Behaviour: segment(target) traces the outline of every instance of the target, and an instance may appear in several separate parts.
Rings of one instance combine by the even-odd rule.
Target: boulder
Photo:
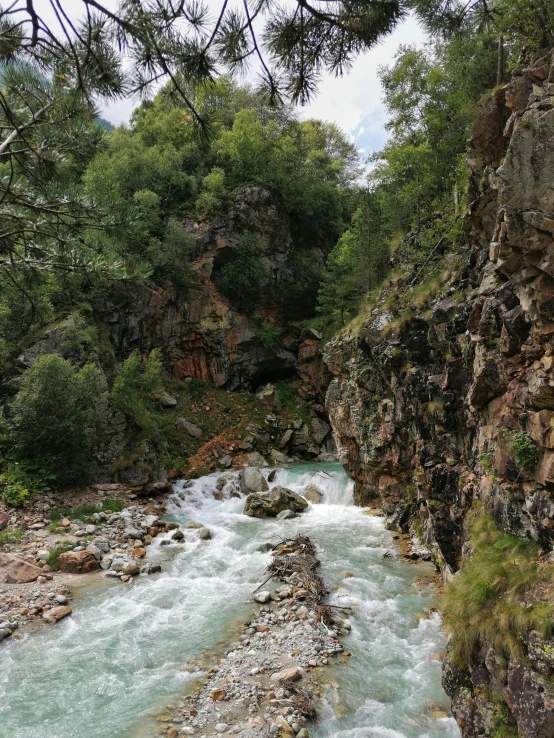
[[[198,537],[202,540],[210,540],[212,537],[211,531],[207,528],[202,528],[198,530]]]
[[[83,574],[101,569],[100,564],[91,551],[85,550],[76,552],[72,551],[60,554],[58,559],[60,571],[66,573]]]
[[[168,393],[162,390],[154,393],[154,399],[160,404],[165,407],[171,408],[176,407],[178,403],[177,399],[173,397]]]
[[[287,509],[281,512],[276,516],[278,520],[283,520],[292,519],[300,516],[297,513]]]
[[[312,437],[317,444],[321,444],[329,432],[331,427],[326,423],[318,418],[315,418],[311,420]]]
[[[53,608],[45,613],[43,617],[48,622],[53,624],[57,622],[71,614],[72,608],[68,605],[62,605]]]
[[[266,492],[252,493],[247,497],[244,510],[244,514],[252,517],[262,518],[267,517],[275,517],[280,513],[286,510],[294,512],[301,512],[309,506],[306,500],[291,490],[281,486],[277,486]]]
[[[0,582],[7,583],[27,583],[36,581],[37,577],[41,575],[41,569],[13,555],[0,552]]]
[[[140,573],[140,568],[137,563],[133,562],[126,562],[122,568],[122,575],[135,576]]]
[[[196,438],[200,438],[203,432],[201,428],[190,421],[184,417],[179,417],[176,421],[175,425],[178,430],[185,433],[190,436]]]
[[[240,486],[243,493],[248,495],[249,494],[268,490],[268,485],[265,479],[261,473],[257,468],[249,467],[242,470],[239,475]]]
[[[272,598],[271,593],[268,591],[263,591],[256,593],[254,596],[254,601],[260,604],[264,604],[270,602]]]
[[[322,499],[323,495],[321,491],[315,486],[310,486],[304,491],[303,497],[309,502],[316,504],[320,503]]]

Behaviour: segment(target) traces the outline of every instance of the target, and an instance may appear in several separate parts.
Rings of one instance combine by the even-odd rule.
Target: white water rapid
[[[196,676],[191,663],[205,652],[215,653],[231,639],[253,608],[247,601],[262,578],[269,556],[257,550],[262,543],[276,541],[299,532],[307,533],[319,547],[324,580],[333,588],[332,600],[353,607],[351,635],[342,640],[352,658],[324,670],[323,679],[332,683],[325,691],[320,721],[309,729],[311,738],[458,738],[459,732],[454,720],[440,714],[449,705],[441,686],[439,656],[444,640],[438,615],[426,613],[433,599],[430,564],[410,564],[382,555],[393,548],[392,534],[384,529],[383,519],[366,514],[352,504],[352,486],[340,466],[331,464],[305,464],[279,470],[273,484],[282,484],[299,492],[313,484],[323,492],[322,504],[313,504],[300,518],[288,521],[258,520],[241,515],[245,500],[234,498],[218,501],[212,496],[218,474],[198,479],[187,490],[179,483],[168,505],[169,514],[181,523],[193,520],[206,525],[213,533],[212,541],[199,541],[191,530],[184,545],[161,546],[162,535],[148,548],[148,559],[162,562],[162,574],[137,578],[130,584],[104,582],[87,587],[73,603],[73,615],[54,627],[45,627],[0,647],[0,738],[139,738],[156,735],[154,714],[179,697]],[[229,485],[236,485],[236,475],[229,474]]]

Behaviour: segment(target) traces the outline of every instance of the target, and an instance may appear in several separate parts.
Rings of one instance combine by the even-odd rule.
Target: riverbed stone
[[[268,602],[272,599],[271,593],[268,591],[262,591],[255,594],[254,597],[255,602],[262,604],[264,604]]]
[[[291,490],[281,486],[277,486],[266,492],[253,493],[247,497],[244,510],[244,514],[252,517],[264,518],[265,517],[275,517],[281,512],[285,510],[290,510],[293,512],[301,512],[307,508],[308,504],[305,499]]]
[[[82,574],[92,572],[100,569],[100,563],[92,553],[86,549],[82,551],[71,551],[60,554],[58,558],[59,568],[61,572],[67,573]]]
[[[35,581],[41,574],[41,569],[25,561],[14,555],[0,552],[0,581],[7,583],[27,583]]]
[[[50,610],[43,616],[46,621],[53,624],[58,622],[62,619],[66,617],[71,614],[72,610],[71,606],[65,605],[67,606],[60,605],[59,607],[55,607]]]
[[[269,490],[267,482],[259,470],[254,467],[247,467],[239,472],[239,479],[241,490],[244,494],[256,493],[256,492]]]

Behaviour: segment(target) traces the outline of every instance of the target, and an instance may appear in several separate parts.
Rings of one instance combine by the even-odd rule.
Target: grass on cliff
[[[550,637],[554,632],[554,622],[552,609],[549,603],[535,601],[534,594],[539,586],[549,584],[552,579],[552,568],[546,565],[539,565],[539,548],[535,543],[501,532],[488,515],[480,515],[473,520],[470,539],[475,554],[465,564],[461,572],[441,597],[441,608],[443,612],[445,627],[452,637],[452,654],[456,663],[469,664],[474,648],[482,641],[492,644],[499,656],[521,657],[523,652],[522,645],[522,636],[532,630],[538,631],[542,637]]]

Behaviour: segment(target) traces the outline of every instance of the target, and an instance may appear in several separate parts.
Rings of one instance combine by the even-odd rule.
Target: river
[[[0,647],[0,738],[144,738],[156,735],[155,714],[180,696],[198,675],[195,664],[200,656],[221,651],[252,610],[251,593],[262,580],[268,556],[257,550],[262,543],[305,532],[319,547],[323,576],[332,589],[332,601],[353,607],[352,632],[342,642],[352,658],[325,670],[324,677],[331,684],[325,689],[319,722],[309,730],[312,738],[460,738],[455,721],[441,713],[448,710],[448,700],[440,685],[440,653],[445,641],[438,614],[429,612],[434,593],[430,564],[410,564],[395,558],[382,558],[386,550],[394,550],[391,532],[385,531],[383,519],[352,505],[352,483],[338,464],[301,464],[279,470],[274,481],[300,492],[311,484],[323,491],[322,504],[313,504],[299,519],[283,521],[251,519],[240,514],[245,501],[235,498],[217,501],[212,494],[218,474],[198,479],[186,491],[180,483],[168,503],[168,514],[178,522],[198,521],[212,530],[212,541],[199,541],[191,534],[185,546],[161,546],[161,536],[148,548],[148,559],[162,562],[163,574],[135,579],[131,584],[104,582],[88,586],[73,603],[73,615],[53,628],[47,626]],[[236,476],[230,475],[229,487],[237,484]]]

